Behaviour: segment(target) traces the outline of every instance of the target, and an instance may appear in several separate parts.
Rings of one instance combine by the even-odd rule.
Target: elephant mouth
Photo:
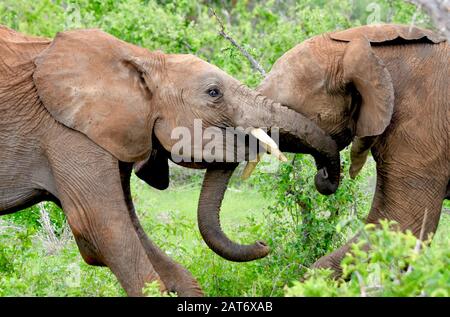
[[[236,163],[253,161],[257,161],[262,154],[267,153],[279,160],[286,162],[287,158],[280,150],[277,142],[267,133],[263,129],[250,127],[245,130],[238,128],[237,129],[231,128],[213,127],[219,131],[220,137],[215,136],[212,140],[208,138],[199,140],[188,138],[182,146],[176,144],[172,147],[172,151],[166,151],[170,160],[179,165],[192,168],[205,168],[213,166],[217,163]]]
[[[345,129],[337,133],[331,134],[330,136],[336,143],[339,151],[343,150],[346,147],[352,142],[354,136],[354,132],[353,129],[349,128],[345,128]]]

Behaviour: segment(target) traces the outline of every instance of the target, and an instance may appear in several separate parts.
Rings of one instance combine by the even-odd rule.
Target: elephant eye
[[[209,88],[207,92],[210,97],[217,98],[221,96],[222,95],[221,91],[217,88]]]

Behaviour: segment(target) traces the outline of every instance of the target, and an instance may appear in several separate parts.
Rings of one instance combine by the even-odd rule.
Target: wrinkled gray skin
[[[350,175],[353,179],[361,169],[370,150],[376,162],[377,174],[376,190],[367,222],[378,224],[380,219],[386,218],[397,222],[401,230],[411,230],[418,238],[423,225],[424,238],[436,231],[444,198],[449,198],[450,161],[449,130],[450,107],[449,102],[450,52],[447,42],[430,31],[409,26],[389,25],[372,25],[314,37],[296,46],[277,60],[267,77],[259,87],[259,91],[270,98],[309,118],[331,135],[341,150],[352,142]],[[334,269],[338,277],[341,273],[340,262],[355,238],[332,253],[321,258],[313,266]],[[428,215],[424,224],[426,211]]]
[[[192,128],[194,118],[203,119],[203,127],[222,129],[229,126],[254,127],[278,127],[316,155],[316,161],[326,162],[339,157],[335,143],[313,123],[299,114],[269,100],[260,94],[245,87],[219,69],[191,55],[172,55],[152,52],[126,43],[98,30],[79,30],[60,33],[52,40],[22,35],[0,25],[0,215],[15,212],[42,201],[53,201],[63,208],[83,259],[89,264],[109,267],[130,296],[140,296],[145,283],[155,280],[159,281],[162,290],[176,291],[180,296],[201,296],[202,292],[197,282],[187,270],[172,260],[149,239],[143,230],[136,215],[130,194],[129,179],[134,164],[138,175],[154,187],[162,189],[168,186],[168,154],[176,141],[170,138],[172,129],[179,126]],[[203,163],[185,166],[217,169],[221,166]],[[248,251],[259,253],[267,251],[265,246],[257,244]],[[281,114],[297,119],[297,124],[292,125]],[[204,221],[206,231],[215,220],[208,219]],[[203,193],[209,196],[210,189],[207,185]],[[211,96],[211,87],[220,92]],[[214,212],[205,216],[214,219]],[[236,150],[226,148],[224,152]]]

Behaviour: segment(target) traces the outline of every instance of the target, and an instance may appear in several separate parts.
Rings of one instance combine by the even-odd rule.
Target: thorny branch
[[[408,0],[408,2],[412,3],[419,7],[424,9],[429,15],[432,19],[435,25],[441,33],[445,35],[448,40],[450,40],[450,0]]]
[[[266,77],[266,72],[262,66],[255,60],[247,50],[240,45],[229,35],[225,32],[225,28],[223,23],[221,19],[217,16],[216,12],[212,9],[210,9],[211,12],[215,17],[220,26],[219,34],[227,40],[234,46],[239,49],[242,54],[248,59],[254,69],[258,71],[263,77]]]

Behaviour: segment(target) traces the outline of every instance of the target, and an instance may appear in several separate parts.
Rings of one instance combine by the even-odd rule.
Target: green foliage
[[[335,194],[327,197],[318,193],[314,185],[314,178],[316,171],[314,162],[310,156],[300,155],[294,155],[291,164],[282,164],[278,173],[264,173],[264,167],[260,168],[263,172],[258,173],[254,182],[259,184],[259,190],[266,196],[270,195],[276,202],[270,207],[266,220],[267,229],[273,233],[270,239],[272,245],[286,245],[286,252],[294,252],[297,262],[308,266],[321,256],[331,251],[344,242],[352,232],[356,229],[360,219],[367,214],[369,203],[365,189],[366,184],[360,180],[368,177],[367,173],[373,171],[373,165],[369,164],[356,181],[345,179],[342,183]],[[350,164],[348,150],[341,153],[343,173],[346,174]]]
[[[404,233],[391,230],[392,223],[385,221],[381,223],[381,229],[376,229],[374,225],[366,225],[362,232],[360,241],[352,246],[351,250],[342,261],[343,271],[343,280],[332,279],[330,270],[319,269],[308,271],[306,280],[302,282],[295,282],[293,287],[286,288],[286,296],[422,296],[441,296],[448,297],[450,293],[450,273],[448,269],[450,264],[450,248],[449,239],[435,241],[435,245],[429,247],[429,241],[424,243],[416,239],[410,231]]]
[[[0,296],[100,296],[125,295],[115,277],[110,271],[103,268],[92,267],[84,263],[73,240],[57,253],[49,254],[46,249],[38,239],[34,231],[27,230],[10,223],[2,223],[0,225]]]
[[[14,222],[15,224],[23,226],[31,230],[36,231],[42,227],[42,225],[40,222],[40,214],[39,207],[40,206],[36,205],[31,207],[15,213],[5,216],[4,219],[10,220]],[[55,230],[55,234],[60,235],[66,223],[66,220],[64,215],[59,207],[53,203],[45,202],[44,205],[45,210],[48,212],[49,216]]]
[[[369,294],[387,296],[448,295],[448,237],[448,230],[441,225],[442,236],[417,256],[410,252],[415,243],[410,235],[367,229],[371,245],[380,247],[373,253],[367,253],[358,245],[353,256],[346,257],[345,268],[349,282],[331,280],[327,271],[310,271],[306,268],[319,257],[339,246],[358,230],[371,202],[374,167],[370,160],[356,181],[344,177],[336,194],[326,197],[316,193],[313,182],[315,167],[310,157],[302,155],[290,156],[295,164],[283,164],[272,173],[263,172],[265,162],[247,184],[242,184],[236,172],[224,201],[222,223],[227,234],[236,241],[247,244],[261,238],[270,244],[271,254],[263,259],[247,263],[234,263],[223,260],[206,247],[197,229],[196,210],[202,171],[192,171],[171,167],[171,188],[167,191],[155,191],[134,177],[132,181],[133,198],[144,228],[152,240],[193,273],[208,296],[283,296],[288,285],[287,296],[360,296],[360,286],[356,271],[369,288],[377,276],[383,287]],[[429,19],[414,7],[399,0],[356,1],[346,0],[228,1],[108,0],[1,0],[0,5],[0,23],[28,34],[51,37],[60,31],[77,28],[100,28],[126,41],[154,50],[161,50],[168,53],[192,53],[216,65],[248,85],[255,88],[262,78],[236,48],[218,35],[219,25],[208,9],[213,8],[224,22],[227,31],[257,59],[266,70],[285,52],[305,39],[318,34],[374,22],[412,23],[429,27]],[[26,210],[0,218],[0,296],[28,295],[57,296],[123,296],[124,292],[111,272],[107,268],[91,267],[84,263],[72,238],[52,253],[42,241],[44,229],[40,222],[39,208],[35,206]],[[63,214],[54,204],[46,203],[56,236],[62,240],[67,225]],[[144,292],[149,296],[159,296],[158,286],[153,283],[145,287]],[[349,158],[346,150],[342,155],[344,176],[348,174]],[[409,274],[400,271],[409,262],[413,268]],[[304,283],[294,282],[306,273],[310,276]]]
[[[154,281],[150,283],[147,283],[145,287],[143,289],[143,294],[148,297],[173,297],[176,295],[172,293],[165,293],[161,294],[161,291],[159,283],[156,281]]]

